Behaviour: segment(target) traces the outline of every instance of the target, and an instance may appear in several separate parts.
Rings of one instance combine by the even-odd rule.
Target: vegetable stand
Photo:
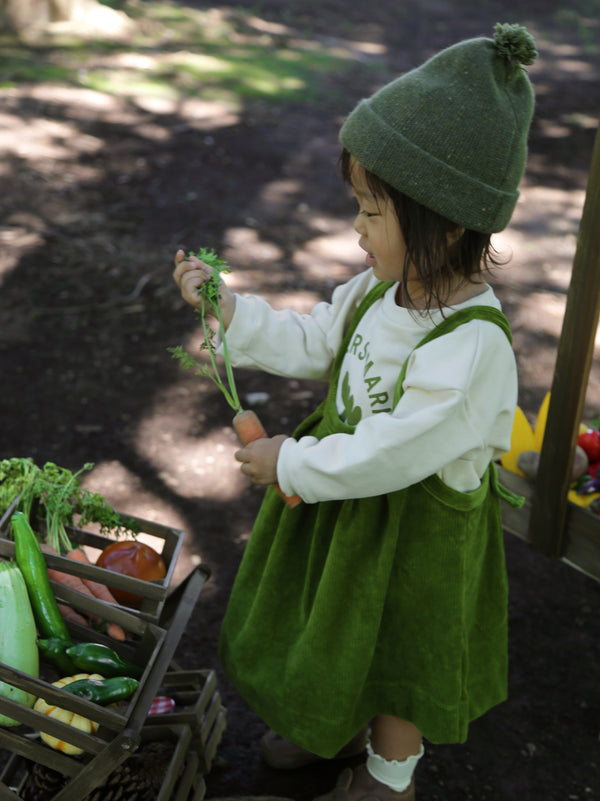
[[[139,610],[85,596],[61,584],[50,582],[57,601],[121,626],[129,635],[124,642],[116,642],[107,635],[75,622],[66,623],[74,643],[94,643],[111,647],[122,660],[138,667],[142,674],[133,697],[112,706],[102,706],[51,684],[58,678],[55,668],[42,660],[39,680],[0,662],[0,679],[47,702],[100,724],[94,734],[89,734],[0,695],[0,713],[19,721],[16,727],[0,727],[0,754],[5,751],[10,755],[0,770],[0,800],[24,798],[40,770],[57,778],[56,793],[44,796],[50,801],[81,801],[115,775],[132,755],[156,741],[169,745],[170,762],[162,773],[158,801],[201,801],[205,791],[203,775],[209,770],[226,722],[213,671],[181,671],[172,659],[210,571],[203,564],[195,568],[179,586],[168,595],[169,584],[185,533],[136,518],[139,529],[163,541],[162,553],[168,571],[164,580],[147,582],[53,554],[43,554],[48,567],[132,592],[144,598]],[[72,542],[101,550],[111,539],[71,527],[68,532]],[[40,738],[39,731],[81,748],[83,753],[75,757],[49,747]],[[0,557],[14,558],[16,544],[0,531]],[[165,714],[150,714],[155,698],[166,696],[175,707]]]
[[[500,479],[509,487],[526,498],[525,506],[519,511],[505,509],[505,529],[528,541],[534,548],[548,555],[562,558],[595,579],[600,581],[600,519],[594,514],[568,502],[568,493],[576,443],[593,355],[600,309],[600,128],[596,137],[561,334],[559,341],[546,427],[535,484],[530,483],[500,467]]]

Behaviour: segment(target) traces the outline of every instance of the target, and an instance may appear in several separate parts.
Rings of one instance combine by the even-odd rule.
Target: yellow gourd
[[[68,724],[88,734],[95,734],[99,727],[98,723],[76,713],[48,703],[41,696],[34,704],[34,710],[60,721]],[[84,749],[40,731],[41,738],[47,745],[68,755],[81,755]],[[102,675],[81,673],[68,677],[64,677],[51,685],[60,688],[74,681],[85,679],[102,680]]]

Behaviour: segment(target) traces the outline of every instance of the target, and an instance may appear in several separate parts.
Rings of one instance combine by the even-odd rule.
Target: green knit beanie
[[[340,142],[363,167],[401,192],[465,228],[488,233],[500,231],[508,225],[519,194],[518,186],[525,169],[528,131],[534,108],[533,90],[523,65],[532,64],[537,55],[534,39],[523,26],[497,23],[493,39],[479,38],[464,41],[442,51],[417,68],[389,83],[371,97],[361,101],[348,117],[340,132]]]

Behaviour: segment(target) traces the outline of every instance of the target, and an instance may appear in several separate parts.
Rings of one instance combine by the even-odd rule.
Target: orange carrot
[[[247,445],[249,443],[268,436],[259,418],[253,410],[242,410],[235,415],[232,422],[234,429],[243,445]],[[281,489],[278,484],[274,484],[275,488],[287,505],[291,508],[295,507],[303,500],[298,496],[286,496]]]
[[[111,592],[108,587],[99,582],[84,578],[83,577],[82,581],[93,595],[98,599],[113,604],[118,603]],[[107,622],[107,633],[114,638],[122,641],[126,639],[125,631],[118,624]],[[74,548],[66,554],[68,558],[87,564],[91,564],[85,552],[79,548]]]
[[[246,445],[256,440],[267,437],[267,434],[259,418],[253,410],[242,410],[235,415],[232,422],[235,430],[242,444]]]
[[[108,603],[116,604],[118,603],[108,587],[99,582],[84,578],[82,580],[95,597]],[[78,548],[75,548],[67,553],[68,558],[87,564],[92,564],[83,550]]]
[[[77,623],[83,626],[88,626],[88,621],[84,617],[70,607],[64,604],[58,603],[58,607],[61,614],[64,619],[71,622]]]
[[[82,579],[74,575],[53,569],[48,567],[47,570],[49,579],[89,597],[93,597],[91,592],[82,581]],[[43,551],[55,554],[57,553],[49,544],[44,544],[41,546]]]
[[[98,598],[88,585],[88,580],[76,576],[65,572],[48,568],[48,577],[52,580],[66,587],[73,589],[88,597],[97,599]],[[114,623],[106,622],[106,631],[109,635],[118,640],[124,640],[126,635],[122,628]],[[73,614],[77,616],[77,622],[88,625],[88,621],[81,615],[68,607],[64,608],[70,612],[64,612],[63,617],[67,617],[67,613],[72,612],[72,615],[66,619],[74,620]],[[45,543],[41,546],[43,551],[50,553],[57,554],[56,550],[52,548],[49,544]],[[101,622],[101,618],[96,615],[88,615],[90,621],[97,623]],[[115,604],[114,597],[111,602]],[[72,558],[71,553],[67,555]]]

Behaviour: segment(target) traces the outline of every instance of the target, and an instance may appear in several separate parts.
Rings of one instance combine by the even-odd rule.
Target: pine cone
[[[64,776],[59,772],[38,763],[34,763],[21,791],[20,797],[25,801],[49,801],[62,788],[66,781]]]
[[[155,801],[168,767],[173,751],[173,746],[163,741],[156,741],[143,745],[111,773],[104,783],[95,789],[85,797],[84,801]]]
[[[155,801],[163,781],[174,750],[172,743],[163,741],[155,741],[144,744],[108,776],[104,783],[89,793],[82,801]],[[60,773],[37,763],[32,768],[21,792],[22,801],[50,801],[66,782],[65,777]]]

